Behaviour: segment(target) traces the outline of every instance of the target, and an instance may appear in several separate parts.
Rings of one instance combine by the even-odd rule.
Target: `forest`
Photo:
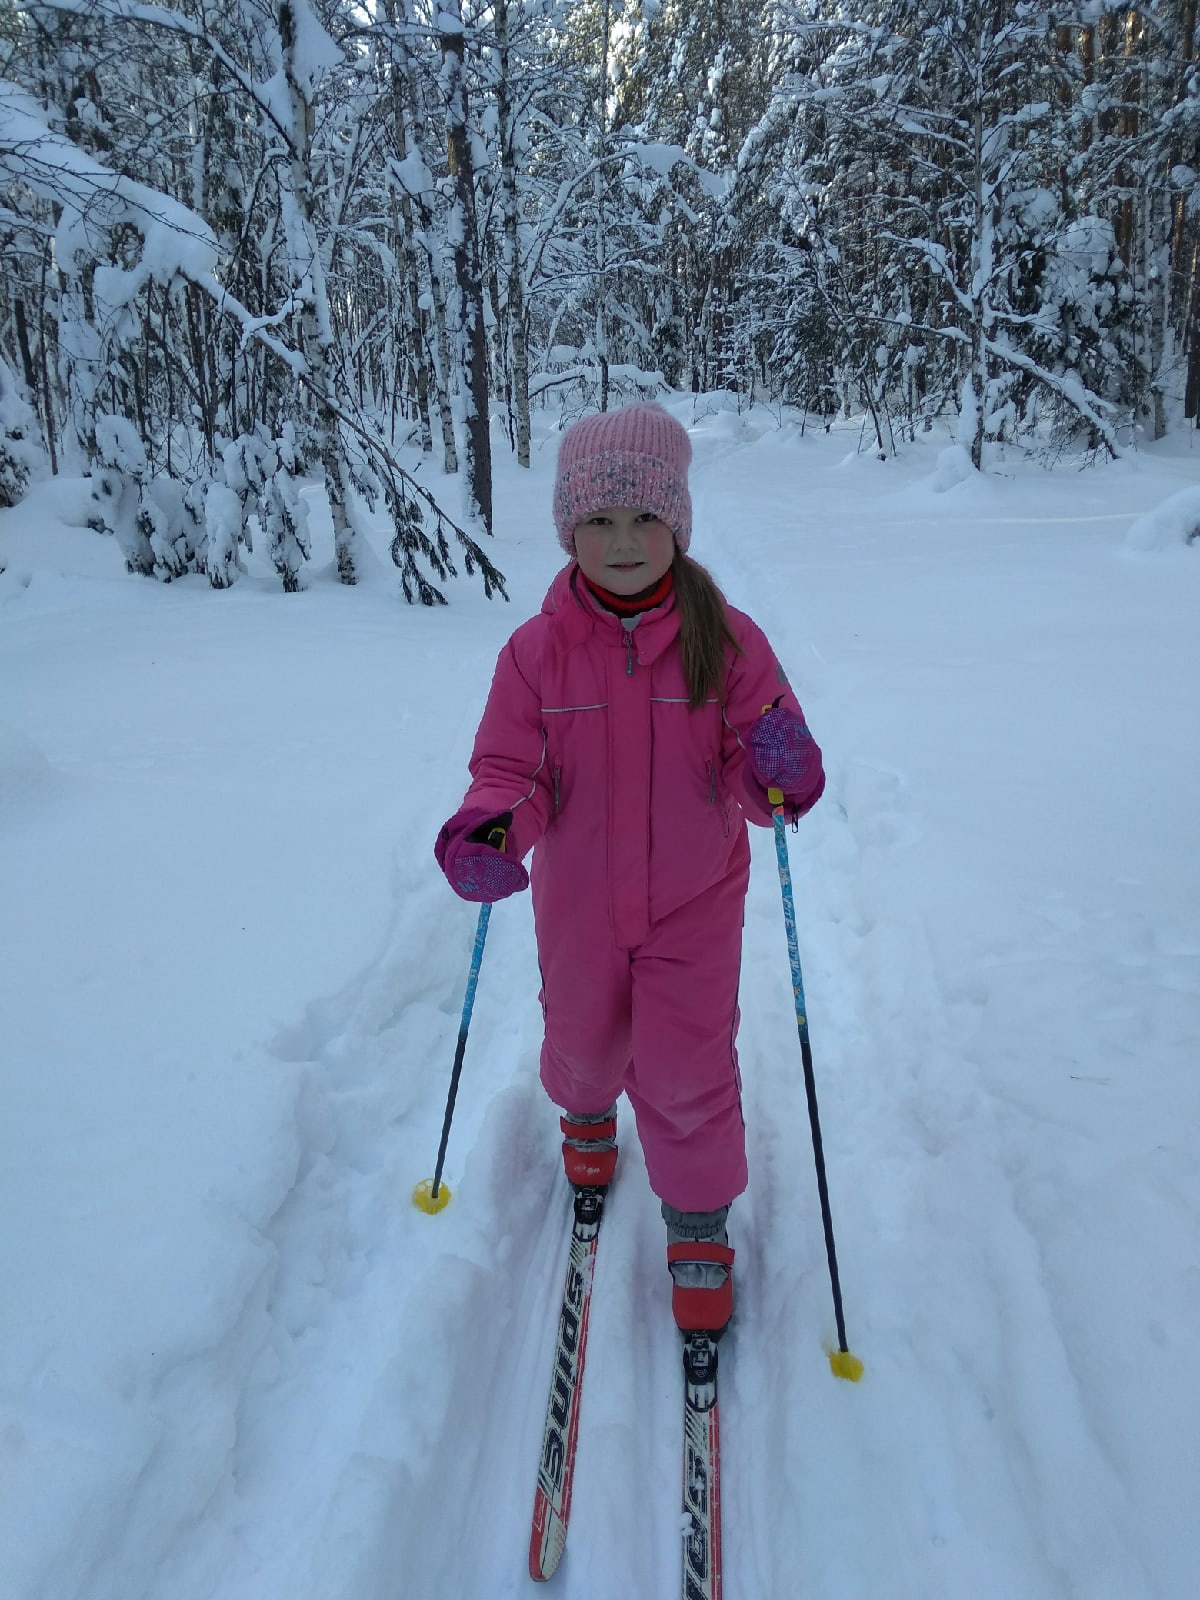
[[[252,540],[289,592],[303,586],[314,483],[332,520],[338,577],[356,582],[365,514],[386,514],[405,596],[434,605],[460,562],[492,592],[504,579],[488,557],[494,448],[530,464],[531,416],[547,406],[565,418],[674,389],[794,409],[805,426],[861,415],[864,446],[886,457],[946,419],[977,470],[1004,444],[1102,459],[1195,422],[1200,406],[1200,97],[1194,0],[1115,6],[1096,0],[706,0],[82,0],[3,1],[0,28],[0,504],[14,504],[34,474],[68,472],[89,477],[93,527],[118,539],[128,571],[167,580],[196,572],[227,588]]]

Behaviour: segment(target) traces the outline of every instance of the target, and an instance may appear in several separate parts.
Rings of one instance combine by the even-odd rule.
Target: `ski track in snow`
[[[895,667],[887,643],[853,630],[854,597],[826,630],[796,595],[763,580],[775,546],[798,546],[797,576],[826,607],[835,596],[818,532],[836,498],[836,465],[823,444],[821,496],[811,512],[784,493],[797,446],[719,417],[697,451],[695,498],[709,526],[736,525],[746,486],[755,482],[755,541],[727,540],[712,563],[725,589],[767,629],[829,754],[829,791],[789,842],[849,1343],[868,1365],[860,1386],[834,1382],[823,1355],[835,1337],[771,834],[756,831],[743,965],[741,1050],[752,1186],[733,1212],[739,1312],[720,1354],[727,1596],[758,1600],[805,1595],[874,1600],[1185,1600],[1193,1476],[1128,1470],[1151,1463],[1200,1314],[1200,1272],[1138,1256],[1130,1239],[1154,1236],[1157,1209],[1200,1207],[1194,1133],[1173,1124],[1196,1094],[1143,1095],[1139,1071],[1156,1046],[1179,1057],[1197,999],[1195,932],[1146,914],[1117,920],[1090,878],[1013,865],[1011,903],[970,906],[970,817],[956,816],[936,887],[921,881],[945,822],[933,776],[908,770],[903,733],[888,735],[897,671],[925,712],[931,680],[965,675],[992,744],[1010,735],[967,617]],[[433,1170],[476,913],[452,899],[428,862],[429,812],[452,809],[495,648],[538,600],[553,560],[515,548],[513,608],[486,613],[460,679],[476,683],[407,807],[416,849],[397,849],[382,946],[349,983],[276,1032],[270,1052],[294,1077],[294,1179],[262,1233],[259,1265],[222,1340],[166,1373],[156,1399],[163,1429],[122,1491],[118,1535],[81,1529],[85,1552],[32,1600],[370,1600],[530,1596],[525,1551],[570,1213],[554,1114],[537,1083],[536,959],[527,905],[499,905],[492,918],[446,1166],[454,1203],[431,1219],[410,1205],[412,1182]],[[570,1544],[553,1588],[565,1600],[649,1599],[678,1592],[681,1380],[660,1221],[623,1103],[622,1158],[599,1243]],[[890,514],[855,504],[836,561],[872,586],[954,595],[955,539],[943,531],[889,554],[887,528],[905,520],[902,494]],[[1197,1459],[1185,1403],[1166,1460]],[[973,753],[978,729],[946,720],[945,738]],[[1001,846],[977,881],[994,891],[1008,859]],[[1050,607],[1068,592],[1050,568],[1040,578]],[[215,1385],[226,1401],[196,1433]],[[1124,1401],[1141,1366],[1145,1406]],[[541,522],[542,481],[524,493]]]
[[[734,1342],[726,1433],[735,1460],[739,1419],[775,1420],[767,1448],[749,1446],[767,1507],[778,1490],[766,1539],[753,1516],[731,1516],[730,1567],[747,1593],[785,1594],[799,1571],[821,1594],[1080,1595],[1115,1600],[1169,1593],[1138,1549],[1122,1479],[1078,1371],[1072,1338],[1049,1291],[1040,1226],[1053,1206],[1054,1157],[1029,1180],[1030,1148],[1044,1133],[1007,1094],[990,1057],[1004,1022],[981,1050],[976,1012],[993,1001],[987,971],[1032,964],[1024,940],[985,950],[963,997],[962,980],[948,979],[913,906],[886,896],[887,866],[923,834],[901,773],[875,763],[839,769],[835,755],[829,793],[791,841],[806,982],[851,1345],[867,1356],[869,1372],[860,1391],[824,1384],[798,1361],[794,1403],[773,1407],[771,1386],[789,1366],[788,1329],[797,1353],[835,1340],[805,1137],[807,1122],[798,1059],[764,1061],[752,1041],[786,1039],[791,993],[780,983],[741,1035],[752,1144],[752,1204],[739,1206],[735,1219],[756,1243],[741,1276],[742,1340]],[[815,724],[827,680],[818,663],[809,692],[803,649],[789,651],[788,605],[771,589],[754,610],[786,660]],[[770,841],[759,839],[746,947],[769,948]],[[762,593],[736,539],[721,551],[720,577],[732,593]],[[1042,938],[1041,959],[1082,966],[1069,947],[1079,914],[1058,906],[1062,928]],[[987,1295],[995,1339],[981,1350],[977,1301],[956,1326],[956,1303],[964,1292]],[[868,1279],[897,1319],[890,1327],[856,1318]],[[708,516],[736,517],[736,492],[724,494],[700,473]],[[747,1327],[776,1358],[766,1364],[736,1357]],[[907,1440],[928,1441],[933,1417],[945,1448],[936,1458]],[[894,1537],[864,1541],[860,1532],[879,1518]],[[938,1245],[932,1260],[912,1259],[914,1237]],[[751,1486],[735,1472],[732,1506],[746,1505]],[[803,540],[804,515],[776,524]],[[861,1492],[873,1479],[887,1498],[872,1505]],[[1036,1034],[1025,1033],[1010,1055],[1036,1049]],[[933,1159],[925,1170],[911,1159],[914,1145]],[[802,1251],[797,1278],[779,1266]]]
[[[448,991],[446,949],[471,943],[463,912],[423,871],[396,888],[403,916],[428,919],[418,961],[409,935],[399,930],[394,949],[333,1002],[312,1008],[303,1024],[278,1041],[281,1052],[312,1065],[301,1110],[306,1135],[298,1182],[270,1227],[279,1255],[279,1275],[266,1310],[275,1325],[271,1370],[243,1407],[233,1483],[163,1573],[163,1593],[230,1595],[278,1593],[332,1596],[444,1587],[463,1594],[488,1592],[485,1570],[495,1561],[520,1572],[519,1526],[510,1519],[512,1549],[498,1550],[458,1537],[448,1547],[427,1535],[445,1522],[449,1495],[466,1518],[493,1494],[495,1459],[531,1429],[528,1407],[510,1400],[533,1382],[521,1323],[548,1328],[556,1292],[544,1271],[563,1231],[549,1192],[556,1176],[543,1142],[530,1138],[535,1081],[481,1093],[481,1079],[503,1084],[532,1049],[536,1005],[523,1026],[498,1016],[507,971],[515,962],[494,919],[453,1132],[454,1147],[470,1151],[451,1209],[431,1219],[411,1207],[412,1178],[432,1168],[462,994]],[[230,1528],[236,1529],[238,1559],[230,1570]]]

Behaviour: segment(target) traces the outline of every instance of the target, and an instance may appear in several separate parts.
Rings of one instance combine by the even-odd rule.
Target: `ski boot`
[[[617,1160],[616,1123],[616,1104],[600,1114],[564,1114],[560,1119],[560,1127],[564,1136],[562,1150],[567,1178],[577,1193],[584,1189],[604,1191],[612,1180]]]
[[[733,1291],[732,1268],[735,1252],[728,1244],[726,1226],[728,1206],[706,1213],[678,1211],[664,1203],[662,1213],[668,1229],[667,1259],[673,1282],[672,1309],[677,1326],[686,1334],[703,1333],[715,1341],[727,1327],[733,1312]]]

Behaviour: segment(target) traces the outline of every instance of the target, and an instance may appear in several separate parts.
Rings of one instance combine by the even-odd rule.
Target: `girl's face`
[[[616,595],[631,596],[651,587],[661,579],[671,565],[675,548],[673,531],[651,512],[624,507],[606,507],[594,512],[574,529],[574,539],[579,566],[588,579]]]

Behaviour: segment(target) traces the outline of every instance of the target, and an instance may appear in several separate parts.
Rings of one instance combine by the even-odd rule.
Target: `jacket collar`
[[[553,617],[571,642],[580,642],[594,635],[603,643],[624,648],[628,630],[634,632],[638,661],[644,665],[651,665],[678,635],[679,619],[673,587],[662,605],[629,619],[623,619],[604,609],[590,592],[574,559],[556,575],[543,601],[542,612]]]

